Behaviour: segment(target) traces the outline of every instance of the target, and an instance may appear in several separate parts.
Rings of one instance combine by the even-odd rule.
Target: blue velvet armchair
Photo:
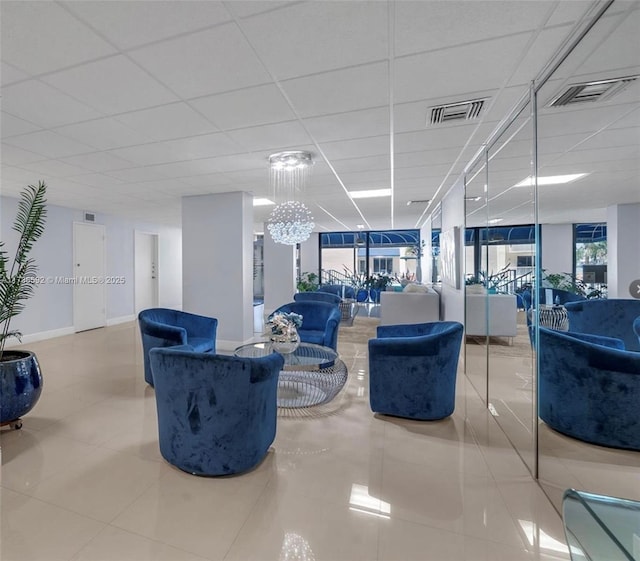
[[[337,345],[338,329],[341,318],[341,313],[338,305],[317,301],[299,301],[286,304],[277,309],[272,313],[285,312],[293,312],[302,316],[302,326],[297,329],[300,341],[325,346],[337,351]]]
[[[343,297],[349,299],[355,299],[356,297],[355,289],[352,286],[340,284],[323,284],[318,288],[317,292],[324,292],[334,294],[342,298]]]
[[[138,316],[143,348],[144,368],[145,381],[153,387],[154,383],[149,358],[149,353],[152,348],[161,347],[168,347],[187,344],[200,352],[215,352],[216,335],[218,323],[217,319],[171,309],[159,308],[152,308],[140,312]]]
[[[453,413],[455,406],[455,391],[457,368],[463,333],[463,325],[457,322],[435,322],[431,323],[381,326],[377,327],[377,338],[368,341],[369,352],[370,405],[373,412],[419,420],[435,420],[445,418]]]
[[[624,350],[624,343],[619,339],[593,335],[555,331],[540,327],[539,372],[539,417],[550,427],[566,435],[588,442],[604,446],[635,450],[640,450],[640,417],[637,412],[640,401],[640,353]]]
[[[340,304],[342,301],[341,297],[336,294],[331,293],[327,292],[315,291],[317,292],[302,292],[294,294],[294,301],[298,302],[305,301],[319,301],[328,303],[333,304]]]
[[[573,332],[585,333],[623,339],[626,350],[635,351],[640,351],[640,342],[634,331],[633,324],[636,317],[640,316],[640,299],[594,299],[580,302],[571,302],[565,304],[569,320],[569,330]]]
[[[262,461],[275,437],[276,429],[278,376],[284,362],[282,356],[275,353],[262,358],[244,358],[195,352],[186,345],[169,348],[155,348],[149,353],[154,374],[160,449],[162,455],[169,463],[189,473],[208,476],[225,475],[247,471]]]

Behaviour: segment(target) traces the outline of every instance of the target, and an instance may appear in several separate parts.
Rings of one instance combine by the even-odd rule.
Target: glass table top
[[[600,495],[570,489],[565,492],[563,500],[563,518],[572,561],[608,561],[640,561],[640,502]]]
[[[296,350],[291,353],[282,354],[285,361],[285,370],[290,369],[300,370],[311,369],[323,369],[332,367],[339,356],[335,351],[330,348],[314,344],[301,342]],[[252,343],[238,347],[234,352],[235,356],[249,358],[257,358],[269,355],[274,352],[270,341],[262,341],[264,342]]]

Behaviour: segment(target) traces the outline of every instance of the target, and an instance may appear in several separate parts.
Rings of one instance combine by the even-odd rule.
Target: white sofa
[[[487,294],[466,294],[466,310],[465,331],[466,335],[513,337],[517,336],[517,301],[515,295],[503,294],[489,294],[487,306]],[[487,334],[487,307],[489,314],[488,329]]]
[[[381,325],[391,325],[421,323],[439,321],[440,317],[440,297],[438,293],[431,289],[425,293],[390,292],[386,291],[381,292],[380,305],[380,309]]]

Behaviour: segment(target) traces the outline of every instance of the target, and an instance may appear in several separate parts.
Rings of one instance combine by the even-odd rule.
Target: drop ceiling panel
[[[282,85],[287,95],[292,102],[298,114],[303,118],[344,112],[377,107],[388,104],[388,64],[384,62],[333,71],[302,78],[284,81]]]
[[[466,125],[448,126],[433,127],[427,130],[395,134],[394,147],[397,153],[410,152],[448,148],[455,148],[464,146],[466,141],[474,131],[477,125]],[[477,141],[480,142],[480,136]]]
[[[29,78],[29,74],[10,65],[3,60],[0,67],[0,75],[1,83],[3,87],[15,82],[23,80]]]
[[[386,59],[388,55],[388,44],[387,3],[360,1],[356,2],[334,2],[328,11],[327,5],[321,2],[308,2],[295,4],[277,11],[265,13],[242,21],[241,26],[257,49],[270,71],[280,80]],[[299,50],[290,45],[304,45],[304,56],[300,56]]]
[[[334,167],[339,174],[358,171],[375,170],[390,170],[390,158],[382,158],[379,156],[369,156],[367,157],[363,157],[349,158],[337,160],[331,160]]]
[[[108,195],[110,187],[121,185],[123,184],[123,182],[113,177],[103,174],[87,174],[75,177],[71,179],[72,182],[79,185],[92,187],[100,189],[104,189],[104,194]]]
[[[614,105],[594,102],[582,106],[578,106],[573,110],[568,108],[547,110],[538,117],[538,131],[541,138],[558,135],[568,130],[576,132],[592,133],[617,121],[622,118],[622,125],[627,126],[629,113],[633,106],[625,105]]]
[[[48,72],[96,58],[112,54],[117,51],[108,43],[71,15],[57,3],[40,1],[29,2],[4,0],[2,4],[2,55],[3,59],[19,68],[32,74]]]
[[[452,102],[460,100],[459,97],[463,92],[495,89],[496,85],[503,86],[514,69],[528,42],[531,34],[518,35],[416,55],[396,59],[394,77],[395,102],[399,103],[439,97],[448,97]],[[459,72],[452,72],[456,68],[460,68]]]
[[[211,29],[155,44],[130,52],[130,56],[150,72],[184,98],[188,98],[223,92],[270,82],[270,77],[235,24],[226,24]]]
[[[133,167],[133,162],[117,156],[108,152],[96,152],[89,154],[84,154],[63,159],[64,162],[75,165],[97,172],[107,171]]]
[[[210,187],[227,186],[231,187],[231,182],[226,175],[218,173],[214,173],[182,178],[182,182],[190,186],[202,188]]]
[[[153,140],[165,140],[209,133],[219,130],[212,123],[184,102],[181,102],[120,115],[116,118],[119,122]]]
[[[173,150],[165,143],[157,143],[153,144],[148,144],[117,149],[108,152],[115,156],[129,161],[135,164],[144,166],[147,165],[162,164],[179,160],[174,154]]]
[[[22,119],[13,116],[5,112],[2,112],[0,118],[1,135],[3,139],[6,138],[17,135],[33,132],[40,129],[40,127]]]
[[[223,130],[233,129],[292,120],[295,115],[275,83],[258,86],[221,94],[199,98],[191,101],[191,105],[207,117],[214,123]]]
[[[156,2],[134,1],[94,1],[87,2],[65,2],[66,7],[96,29],[121,49],[127,49],[224,22],[230,20],[230,15],[221,2],[209,0],[205,2]]]
[[[3,110],[15,116],[20,117],[44,128],[51,127],[94,118],[102,116],[99,112],[46,84],[35,80],[30,80],[2,88],[2,104]]]
[[[172,178],[185,177],[204,174],[219,171],[217,167],[212,163],[212,158],[204,158],[199,160],[189,161],[182,161],[155,165],[144,168],[155,174],[159,174],[165,178]]]
[[[325,154],[331,161],[346,158],[357,158],[369,156],[378,156],[385,165],[389,165],[389,147],[390,145],[388,136],[378,136],[369,138],[330,142],[322,144],[322,148]]]
[[[51,131],[37,131],[8,139],[7,143],[24,149],[28,149],[40,154],[49,158],[57,158],[75,155],[77,154],[93,152],[94,148],[73,140]]]
[[[132,182],[138,182],[153,181],[167,178],[170,176],[162,174],[151,167],[132,167],[125,169],[106,171],[107,175],[114,177],[126,183]]]
[[[241,18],[247,17],[267,11],[276,10],[286,5],[296,3],[289,1],[282,1],[270,0],[268,3],[263,0],[245,0],[241,2],[231,2],[226,4],[230,12]]]
[[[52,74],[43,78],[44,81],[103,113],[110,114],[120,113],[176,101],[177,97],[122,54]]]
[[[40,154],[37,154],[28,150],[24,150],[15,146],[3,143],[1,148],[3,165],[12,165],[19,166],[26,163],[47,159]]]
[[[265,151],[265,157],[274,151],[278,151],[285,148],[295,148],[296,146],[309,144],[311,141],[307,133],[298,121],[289,121],[289,122],[265,125],[243,129],[239,129],[227,132],[228,136],[240,146],[249,151]]]
[[[390,126],[389,107],[383,107],[320,117],[309,118],[304,120],[305,125],[315,140],[320,142],[336,140],[342,140],[375,136],[387,134]]]
[[[91,146],[99,150],[107,150],[146,143],[152,140],[147,136],[142,134],[124,125],[114,118],[109,117],[82,122],[57,128],[56,132]]]
[[[58,160],[44,160],[46,161],[35,162],[27,165],[28,169],[37,174],[52,177],[66,177],[79,175],[88,173],[86,169],[81,167],[72,165]]]

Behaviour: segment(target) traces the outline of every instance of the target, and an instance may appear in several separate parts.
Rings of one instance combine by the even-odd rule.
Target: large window
[[[384,274],[389,275],[394,273],[394,259],[390,257],[373,257],[373,273],[378,274]]]
[[[575,266],[575,277],[589,286],[595,288],[599,288],[607,283],[607,229],[606,224],[598,223],[593,224],[574,224],[575,252],[574,258]]]

